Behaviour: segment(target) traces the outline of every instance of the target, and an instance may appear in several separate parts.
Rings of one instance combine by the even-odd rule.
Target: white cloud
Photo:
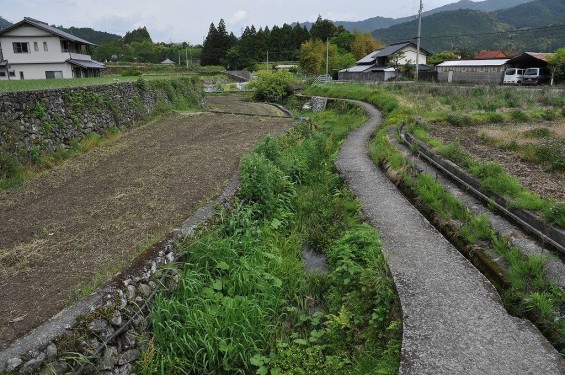
[[[230,25],[235,24],[235,25],[239,24],[244,20],[246,19],[248,15],[247,11],[241,10],[239,10],[235,12],[229,20],[229,23]]]

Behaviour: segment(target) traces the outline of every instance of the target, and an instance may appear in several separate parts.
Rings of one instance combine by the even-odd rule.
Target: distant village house
[[[392,44],[387,47],[372,52],[358,61],[356,66],[341,70],[338,74],[338,79],[346,81],[362,81],[366,82],[385,81],[399,77],[399,68],[406,65],[416,66],[416,57],[418,56],[417,47],[413,42],[403,42],[401,43]],[[426,64],[426,58],[431,54],[421,47],[419,55],[419,67],[421,71],[430,69]]]
[[[93,60],[89,54],[89,49],[94,44],[58,29],[41,21],[27,17],[21,21],[4,29],[0,30],[0,80],[44,79],[94,77],[99,76],[101,71],[106,68],[104,64]]]

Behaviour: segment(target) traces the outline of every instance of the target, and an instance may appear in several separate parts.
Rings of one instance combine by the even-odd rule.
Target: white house
[[[339,80],[364,81],[385,81],[389,79],[397,77],[396,67],[407,65],[415,65],[418,54],[417,46],[412,42],[402,42],[393,44],[381,49],[372,52],[358,61],[356,66],[341,70],[338,74]],[[418,63],[420,71],[430,69],[426,64],[426,58],[431,54],[420,47]]]
[[[0,31],[0,80],[9,80],[67,78],[74,78],[99,76],[101,70],[106,68],[104,64],[93,60],[89,54],[89,49],[94,44],[58,29],[38,20],[27,17],[21,21]]]

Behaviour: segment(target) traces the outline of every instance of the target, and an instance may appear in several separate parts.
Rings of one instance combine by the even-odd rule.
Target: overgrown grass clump
[[[374,229],[362,223],[359,206],[333,169],[333,162],[340,142],[363,118],[359,110],[346,107],[314,116],[313,122],[300,123],[279,139],[267,138],[249,155],[242,159],[240,192],[231,208],[221,213],[212,229],[181,245],[187,257],[179,288],[170,295],[161,294],[157,297],[151,318],[153,336],[138,365],[137,374],[198,374],[231,373],[286,374],[341,374],[396,373],[399,361],[401,324],[395,307],[397,303],[391,278],[386,269],[378,237]],[[305,273],[302,252],[306,245],[328,256],[329,273]]]

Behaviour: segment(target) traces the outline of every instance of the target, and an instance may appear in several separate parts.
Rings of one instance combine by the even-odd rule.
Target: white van
[[[504,84],[508,84],[521,85],[523,80],[524,70],[525,69],[511,68],[507,68],[504,74],[503,83]]]

